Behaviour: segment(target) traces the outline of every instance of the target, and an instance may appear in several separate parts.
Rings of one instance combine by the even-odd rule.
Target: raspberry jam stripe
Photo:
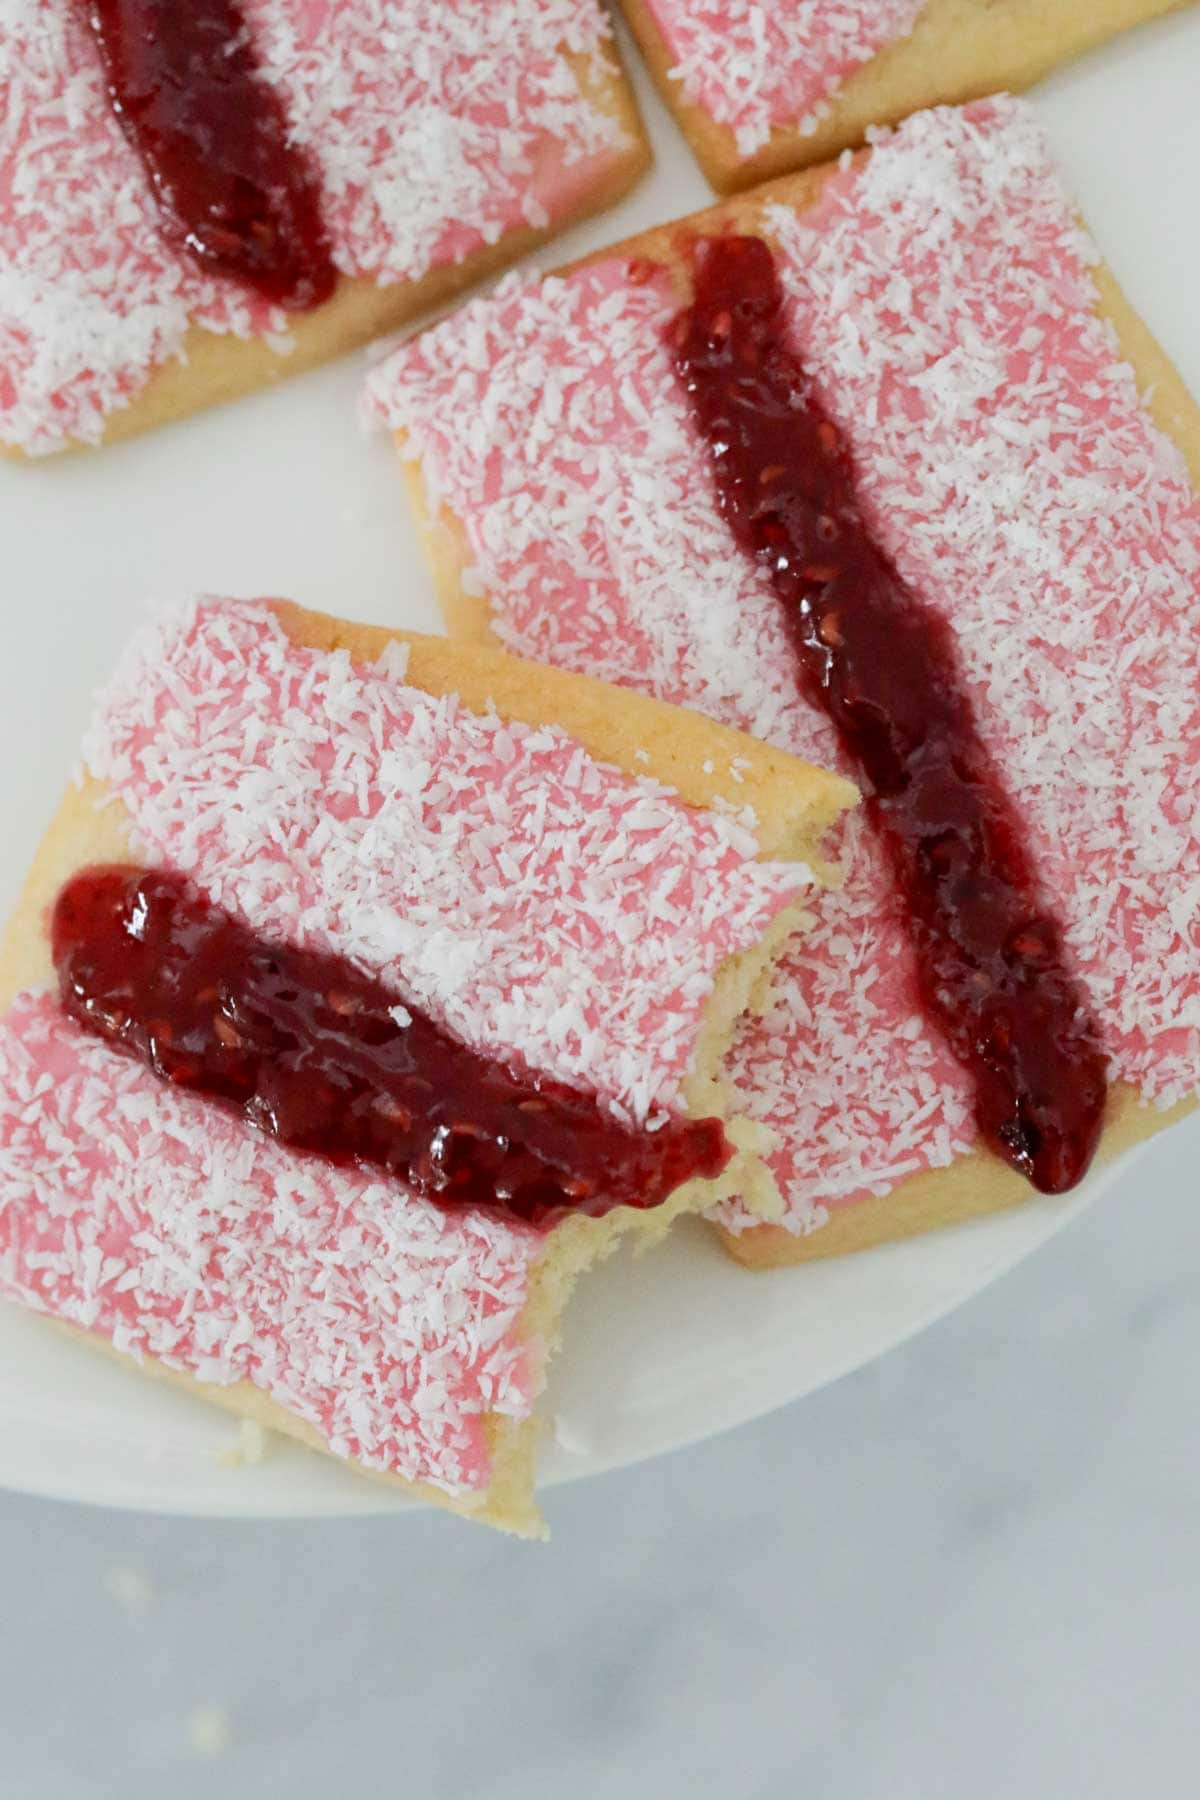
[[[244,18],[234,0],[79,0],[97,40],[114,113],[145,168],[168,239],[184,246],[203,266],[234,278],[269,301],[295,311],[309,310],[331,297],[337,279],[321,214],[317,180],[306,156],[291,141],[283,104],[259,71]]]
[[[976,1122],[985,1141],[1044,1192],[1064,1192],[1084,1175],[1099,1139],[1106,1094],[1106,1061],[1097,1024],[1065,953],[1060,926],[1041,891],[1020,818],[980,738],[950,628],[908,588],[867,530],[858,504],[850,455],[790,346],[783,318],[783,293],[772,252],[761,238],[728,236],[696,245],[694,300],[673,325],[674,360],[714,470],[719,507],[740,549],[767,569],[784,610],[804,697],[825,712],[874,791],[868,806],[906,905],[916,953],[920,1001],[974,1081]]]
[[[179,875],[123,865],[80,871],[62,889],[53,913],[52,942],[63,1008],[79,1024],[135,1056],[164,1080],[226,1102],[272,1138],[339,1162],[366,1162],[401,1178],[411,1190],[445,1207],[484,1207],[544,1227],[573,1211],[599,1216],[621,1204],[649,1210],[691,1177],[714,1178],[732,1154],[719,1119],[673,1119],[651,1134],[602,1111],[594,1096],[504,1066],[474,1051],[343,958],[271,943],[191,890]]]

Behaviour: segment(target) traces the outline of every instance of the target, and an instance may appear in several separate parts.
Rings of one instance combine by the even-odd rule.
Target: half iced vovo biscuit
[[[576,1274],[627,1230],[649,1232],[742,1186],[758,1140],[717,1071],[730,1031],[774,951],[803,914],[822,831],[853,796],[848,784],[681,711],[494,652],[357,627],[276,603],[199,600],[154,619],[126,652],[87,733],[83,782],[69,792],[40,849],[0,960],[0,1291],[225,1404],[471,1515],[526,1533],[539,1529],[533,1494],[534,1404]]]

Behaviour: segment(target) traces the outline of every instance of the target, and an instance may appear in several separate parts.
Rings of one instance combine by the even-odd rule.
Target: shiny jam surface
[[[291,144],[283,106],[258,69],[236,0],[79,0],[98,43],[114,112],[147,171],[167,232],[208,268],[236,278],[269,301],[292,310],[310,309],[330,297],[337,278],[322,223],[316,182],[306,156]]]
[[[1064,1192],[1085,1174],[1102,1128],[1107,1065],[1098,1030],[1032,866],[1021,821],[979,736],[951,628],[912,593],[870,535],[857,504],[851,454],[816,397],[788,340],[781,288],[771,249],[760,238],[727,236],[695,245],[695,300],[674,322],[672,349],[698,428],[710,450],[720,507],[740,547],[767,568],[789,623],[804,697],[824,710],[873,791],[867,803],[906,904],[916,955],[921,1005],[974,1080],[976,1122],[985,1141],[1043,1192]]]
[[[443,1207],[486,1207],[542,1227],[573,1211],[600,1216],[619,1204],[650,1209],[690,1177],[715,1177],[732,1152],[719,1119],[677,1120],[651,1132],[627,1127],[602,1111],[594,1097],[492,1062],[339,957],[272,945],[195,894],[177,875],[114,865],[81,871],[61,890],[52,915],[52,947],[63,1007],[80,1024],[137,1057],[162,1078],[235,1107],[255,1126],[290,1146],[332,1159],[376,1164]]]

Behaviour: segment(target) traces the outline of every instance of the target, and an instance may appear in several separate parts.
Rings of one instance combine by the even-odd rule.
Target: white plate
[[[106,673],[148,597],[191,591],[286,595],[314,607],[382,623],[438,629],[436,610],[387,445],[363,438],[354,419],[362,367],[357,359],[121,449],[40,467],[0,467],[0,530],[7,593],[0,622],[0,766],[8,769],[0,906],[6,909],[71,762],[91,690]],[[546,1479],[559,1480],[634,1461],[741,1421],[833,1380],[940,1316],[1033,1250],[1111,1183],[1129,1182],[1121,1169],[1093,1180],[1068,1201],[1040,1202],[978,1225],[802,1270],[751,1276],[727,1262],[698,1225],[639,1262],[619,1260],[586,1281],[570,1316],[567,1346],[553,1374],[549,1408],[558,1429],[546,1459]],[[0,1485],[76,1499],[208,1514],[321,1515],[379,1512],[405,1504],[327,1460],[286,1446],[255,1467],[231,1471],[217,1462],[233,1433],[223,1416],[93,1356],[10,1307],[0,1307]],[[1060,154],[1103,248],[1137,305],[1200,392],[1200,346],[1192,327],[1200,270],[1195,208],[1200,182],[1200,117],[1193,94],[1200,61],[1200,12],[1194,9],[1108,48],[1047,86],[1040,97]],[[556,260],[705,203],[708,193],[653,96],[640,85],[660,156],[655,174],[616,215],[578,231],[552,253]]]

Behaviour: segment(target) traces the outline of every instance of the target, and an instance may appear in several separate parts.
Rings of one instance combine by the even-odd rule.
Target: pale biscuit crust
[[[580,221],[616,205],[649,168],[651,153],[631,91],[614,46],[602,50],[605,66],[598,79],[584,57],[567,56],[581,87],[595,105],[620,123],[629,142],[615,154],[602,180],[592,187],[574,211],[544,228],[524,226],[507,231],[495,244],[483,244],[459,262],[434,268],[416,280],[381,286],[368,277],[341,277],[332,299],[311,313],[296,316],[289,326],[292,348],[280,352],[263,336],[244,338],[193,328],[185,340],[183,357],[160,365],[128,406],[113,411],[106,422],[102,444],[118,442],[306,371],[405,326],[424,313],[449,303],[473,284],[494,275]],[[23,454],[16,446],[0,444],[0,455],[21,458]]]
[[[861,144],[868,126],[894,124],[916,110],[939,103],[963,102],[1001,91],[1022,91],[1060,64],[1081,55],[1128,28],[1180,9],[1188,0],[960,0],[930,0],[909,37],[886,49],[849,77],[829,101],[829,112],[809,136],[791,128],[776,128],[764,148],[747,159],[739,154],[732,129],[715,123],[701,107],[683,102],[680,85],[668,74],[674,62],[646,0],[621,0],[622,7],[658,88],[711,184],[720,192],[730,192],[827,159],[845,147]]]
[[[493,706],[504,719],[532,724],[556,722],[596,757],[672,785],[688,805],[705,808],[728,798],[755,808],[763,853],[817,859],[818,837],[838,813],[858,799],[852,785],[697,715],[578,676],[523,661],[494,649],[354,624],[280,602],[275,610],[293,642],[318,650],[346,649],[356,661],[374,662],[392,641],[409,646],[407,682],[434,695],[457,694],[473,710]],[[0,1011],[6,1010],[19,990],[54,980],[45,920],[57,892],[74,871],[92,864],[128,860],[135,854],[126,809],[92,779],[68,789],[34,859],[18,903],[0,942]],[[654,1215],[621,1208],[601,1220],[569,1219],[551,1233],[533,1274],[520,1334],[546,1357],[556,1346],[561,1316],[582,1269],[609,1253],[627,1230],[657,1236],[681,1213],[698,1208],[714,1190],[707,1184],[685,1184]],[[463,1498],[394,1476],[371,1476],[422,1499],[528,1537],[543,1534],[532,1488],[538,1423],[492,1414],[486,1422],[494,1474],[485,1492]],[[803,917],[793,910],[783,914],[758,948],[725,964],[708,1010],[687,1095],[693,1112],[708,1110],[721,1099],[717,1071],[734,1025],[786,936]],[[219,1388],[145,1358],[143,1370],[314,1448],[328,1451],[317,1432],[249,1382]],[[100,1338],[61,1324],[62,1329],[128,1365],[129,1359]],[[736,757],[741,781],[735,784],[730,766]]]
[[[991,1153],[979,1150],[944,1168],[911,1176],[886,1195],[833,1209],[828,1224],[802,1237],[776,1225],[764,1225],[739,1234],[722,1232],[728,1252],[747,1267],[769,1267],[843,1254],[994,1212],[1031,1198],[1029,1185]],[[834,166],[798,173],[600,251],[572,266],[616,256],[668,265],[683,300],[689,295],[688,250],[694,237],[728,230],[758,232],[769,238],[762,221],[769,205],[783,205],[801,214],[815,205]],[[1098,291],[1098,312],[1114,329],[1121,354],[1132,367],[1153,419],[1183,452],[1195,487],[1200,491],[1200,411],[1171,361],[1129,303],[1112,274],[1102,265],[1090,271]],[[431,516],[418,463],[403,464],[414,513],[435,578],[442,609],[451,633],[480,642],[491,640],[488,600],[465,591],[461,575],[471,561],[463,523],[446,509]],[[1113,1089],[1099,1160],[1106,1161],[1186,1114],[1195,1103],[1186,1101],[1166,1112],[1143,1104],[1131,1087]]]

